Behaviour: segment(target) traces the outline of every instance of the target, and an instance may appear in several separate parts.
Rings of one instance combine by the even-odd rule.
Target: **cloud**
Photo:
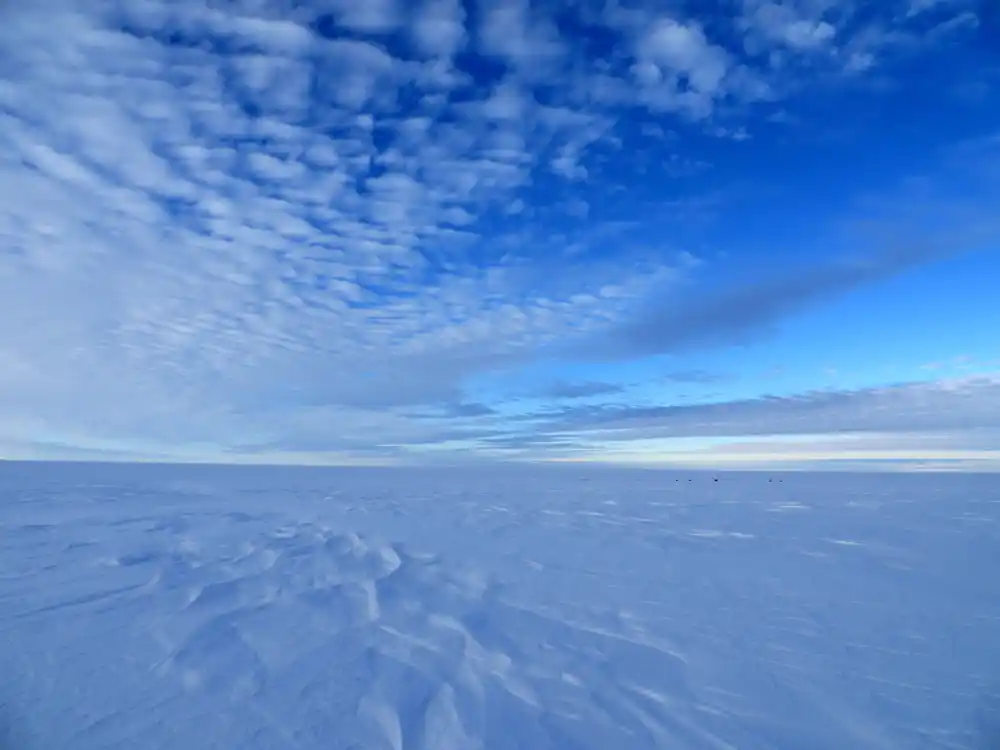
[[[870,269],[823,267],[793,278],[769,279],[695,305],[686,325],[673,307],[640,305],[655,293],[671,292],[696,270],[671,252],[642,248],[620,227],[635,223],[635,214],[617,215],[587,190],[621,187],[605,176],[629,134],[628,117],[675,114],[703,133],[746,133],[737,125],[716,122],[721,111],[741,112],[772,93],[772,70],[727,46],[715,26],[638,3],[634,12],[575,18],[609,43],[603,51],[569,36],[550,8],[524,1],[474,6],[455,0],[327,2],[313,6],[272,1],[137,0],[126,3],[56,0],[43,6],[21,3],[5,9],[0,46],[0,442],[120,455],[265,450],[397,455],[402,446],[487,436],[463,423],[493,420],[493,405],[473,401],[465,391],[473,375],[494,373],[603,335],[621,337],[620,357],[742,335],[836,291],[882,276]],[[657,158],[677,179],[708,168],[661,138]],[[593,249],[614,246],[611,262]],[[566,265],[569,245],[581,250]]]
[[[871,263],[846,263],[815,266],[741,283],[722,290],[697,291],[653,300],[636,315],[617,324],[612,331],[589,343],[585,350],[594,356],[605,358],[632,358],[704,347],[743,343],[760,337],[771,326],[801,310],[865,284],[893,275],[917,263],[915,258]]]
[[[975,3],[968,0],[909,0],[906,10],[907,17],[912,17],[929,12],[942,10],[951,11],[960,11],[971,6]]]
[[[640,88],[640,96],[644,102],[655,109],[683,111],[696,118],[702,118],[712,111],[716,99],[725,95],[724,82],[733,63],[728,53],[720,46],[710,43],[699,24],[692,22],[683,23],[669,18],[656,20],[637,40],[632,72]]]
[[[836,26],[823,18],[833,4],[821,3],[798,3],[792,2],[780,3],[769,0],[744,0],[741,26],[752,34],[746,39],[752,50],[755,45],[778,45],[802,52],[814,51],[829,47],[834,41],[837,34]]]
[[[394,28],[399,10],[393,3],[336,5],[334,28],[315,18],[283,18],[277,5],[236,6],[228,13],[199,2],[127,4],[120,18],[66,2],[44,13],[19,9],[1,32],[5,51],[2,182],[6,198],[0,216],[6,252],[0,275],[0,347],[7,362],[3,403],[9,432],[57,435],[90,432],[110,438],[149,435],[158,440],[206,440],[224,444],[275,431],[266,407],[274,402],[375,410],[437,401],[461,404],[461,380],[468,374],[523,356],[550,339],[606,322],[645,281],[640,274],[579,274],[573,287],[524,272],[516,260],[489,253],[475,227],[480,217],[505,206],[527,187],[551,143],[579,155],[603,132],[594,114],[542,105],[522,94],[516,118],[497,107],[498,88],[470,89],[448,117],[416,107],[399,112],[399,97],[416,88],[427,103],[443,88],[467,86],[466,80],[434,74],[436,62],[399,57],[372,41],[337,37],[336,27],[375,34]],[[421,7],[414,28],[422,53],[448,57],[464,43],[461,7],[434,1]],[[331,423],[344,429],[357,418],[330,415]],[[11,426],[31,418],[30,431]]]
[[[817,72],[824,71],[836,77],[864,74],[889,65],[894,61],[935,44],[948,34],[976,28],[978,19],[975,12],[976,0],[902,0],[887,2],[862,10],[854,3],[835,0],[742,0],[741,9],[735,20],[745,51],[767,71],[766,80],[771,91],[782,97],[815,81]]]
[[[728,379],[727,376],[717,374],[702,370],[678,370],[667,374],[663,377],[667,382],[693,384],[712,384],[722,382]]]
[[[426,0],[413,21],[412,34],[415,42],[420,50],[426,54],[450,59],[463,48],[467,41],[467,34],[465,24],[465,12],[459,0]]]
[[[569,408],[542,421],[538,431],[586,438],[595,442],[627,441],[640,439],[727,436],[825,435],[839,433],[916,433],[1000,430],[1000,376],[980,376],[969,378],[916,383],[848,391],[820,391],[793,397],[764,397],[695,405],[638,407],[633,406]]]
[[[551,19],[533,10],[529,0],[508,0],[502,3],[484,3],[481,7],[481,19],[478,31],[478,47],[483,54],[497,58],[518,69],[524,74],[531,75],[536,74],[567,52],[566,45]]]
[[[801,434],[790,436],[764,436],[702,440],[702,445],[693,444],[690,439],[651,439],[606,443],[598,451],[584,446],[579,449],[577,458],[586,456],[588,460],[615,464],[683,467],[707,469],[784,471],[792,470],[895,471],[995,471],[1000,469],[1000,429],[984,430],[959,430],[952,432],[881,434],[877,433]],[[572,461],[570,453],[561,457]]]
[[[402,21],[402,10],[397,0],[367,0],[363,3],[358,3],[351,0],[329,0],[318,7],[324,8],[314,20],[318,28],[327,31],[329,26],[333,25],[349,31],[375,35],[389,33],[398,27]],[[331,28],[327,33],[333,33]]]
[[[484,404],[478,403],[464,403],[449,404],[447,408],[447,412],[450,416],[466,418],[471,418],[496,415],[496,410]]]
[[[771,332],[783,320],[799,312],[852,291],[964,253],[991,250],[1000,234],[1000,224],[989,207],[998,195],[997,152],[993,142],[984,139],[967,145],[961,155],[945,156],[957,167],[968,192],[965,202],[957,205],[942,194],[924,192],[922,187],[890,191],[892,197],[869,198],[866,212],[870,218],[856,221],[845,236],[858,247],[876,247],[868,252],[857,251],[838,260],[798,263],[795,267],[770,269],[748,274],[737,283],[707,289],[694,285],[655,292],[636,311],[573,349],[576,356],[603,359],[630,358],[752,342]],[[978,153],[978,165],[970,165],[971,153]]]
[[[797,455],[824,455],[832,457],[849,453],[907,453],[928,455],[932,453],[963,452],[969,454],[992,451],[1000,458],[1000,453],[997,449],[1000,427],[990,429],[903,433],[847,433],[836,435],[799,435],[793,439],[786,436],[769,437],[746,440],[736,439],[719,443],[704,452],[721,452],[734,457],[742,455],[760,455],[769,452],[781,454],[790,458]]]
[[[571,382],[561,381],[551,385],[543,390],[539,395],[555,399],[576,399],[618,394],[624,391],[624,386],[614,383],[592,382]]]

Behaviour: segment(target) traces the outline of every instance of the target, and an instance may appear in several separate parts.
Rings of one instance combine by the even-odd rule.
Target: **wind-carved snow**
[[[1000,590],[987,571],[999,568],[998,489],[987,477],[793,477],[769,485],[761,475],[727,475],[718,483],[697,475],[684,484],[658,473],[491,470],[488,482],[474,472],[304,472],[178,468],[38,467],[8,465],[0,469],[3,535],[0,544],[0,727],[19,748],[371,748],[375,750],[447,750],[519,748],[979,748],[998,694]]]

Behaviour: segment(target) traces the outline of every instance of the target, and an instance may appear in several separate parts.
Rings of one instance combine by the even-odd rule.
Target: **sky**
[[[0,5],[0,458],[370,465],[554,461],[722,468],[860,467],[1000,471],[1000,6],[964,0],[563,0],[219,0],[52,0]]]

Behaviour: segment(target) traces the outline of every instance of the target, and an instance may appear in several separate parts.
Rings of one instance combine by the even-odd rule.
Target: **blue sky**
[[[1000,469],[1000,46],[1000,13],[989,5],[961,0],[731,0],[724,2],[461,0],[290,2],[286,0],[58,0],[5,7],[0,42],[0,451],[3,457],[316,463],[398,463],[491,460],[547,460],[734,467],[855,466]]]

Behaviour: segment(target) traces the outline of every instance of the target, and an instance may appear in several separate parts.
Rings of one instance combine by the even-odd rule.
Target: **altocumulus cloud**
[[[860,270],[818,270],[793,282],[777,279],[706,302],[685,326],[663,296],[693,272],[687,255],[629,242],[620,223],[594,219],[586,232],[616,246],[615,260],[585,251],[562,263],[594,201],[580,186],[622,148],[623,122],[641,112],[671,118],[700,133],[735,132],[746,112],[791,95],[813,75],[852,75],[917,38],[903,26],[880,35],[858,25],[845,4],[744,1],[734,22],[721,35],[689,14],[665,14],[656,4],[547,6],[520,1],[476,4],[456,0],[210,3],[193,0],[55,0],[4,5],[0,35],[0,442],[11,455],[44,455],[47,449],[89,456],[181,457],[293,452],[353,458],[403,455],[407,446],[474,441],[527,441],[520,424],[508,429],[497,409],[469,400],[466,381],[556,352],[620,358],[660,352],[695,341],[712,342],[780,317],[827,290],[852,287],[922,259],[911,254]],[[600,395],[595,385],[569,384],[554,396]],[[908,14],[888,14],[900,24],[919,24],[925,14],[918,2]],[[556,426],[592,428],[595,421],[567,413]],[[808,408],[800,403],[774,412],[784,425]],[[735,405],[726,419],[739,421],[754,405]],[[677,161],[664,133],[661,158]]]

